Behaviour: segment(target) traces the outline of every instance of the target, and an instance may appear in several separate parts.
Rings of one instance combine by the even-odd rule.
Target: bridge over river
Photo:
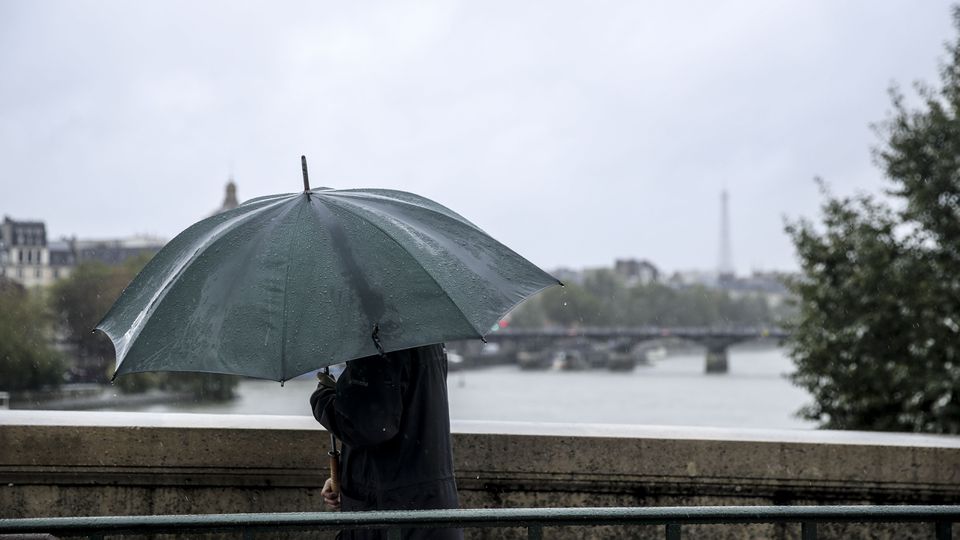
[[[614,341],[632,346],[644,342],[656,340],[675,339],[696,343],[706,348],[705,369],[706,373],[727,373],[729,368],[728,347],[739,343],[761,339],[782,341],[789,336],[789,332],[777,327],[663,327],[645,326],[641,327],[588,327],[566,328],[524,329],[504,328],[487,335],[486,341],[503,344],[517,351],[540,349],[563,342],[582,341],[609,342]]]

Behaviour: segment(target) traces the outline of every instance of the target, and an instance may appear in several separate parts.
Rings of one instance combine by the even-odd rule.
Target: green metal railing
[[[930,522],[936,540],[952,539],[952,523],[960,520],[960,506],[719,506],[714,507],[563,508],[473,509],[413,511],[286,513],[132,516],[0,519],[0,534],[49,534],[57,536],[86,536],[95,540],[106,535],[178,533],[240,532],[247,538],[253,538],[257,532],[350,529],[387,529],[389,538],[400,538],[401,529],[410,527],[455,528],[525,527],[530,539],[541,540],[544,527],[631,525],[663,525],[666,540],[680,540],[683,525],[711,524],[800,523],[802,540],[817,539],[817,525],[821,523],[881,523]]]

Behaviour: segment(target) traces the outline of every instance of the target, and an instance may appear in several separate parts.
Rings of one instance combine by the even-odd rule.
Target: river
[[[462,420],[706,426],[784,429],[811,429],[814,423],[794,417],[794,413],[811,399],[805,391],[792,385],[784,376],[793,367],[784,350],[776,348],[731,348],[729,373],[721,375],[704,375],[704,355],[700,352],[676,353],[630,372],[588,371],[522,371],[511,365],[450,373],[448,380],[451,419]],[[239,383],[237,399],[226,403],[153,405],[135,409],[152,412],[188,412],[250,414],[310,415],[308,398],[316,383],[312,379],[287,381],[283,388],[276,382],[248,380]]]

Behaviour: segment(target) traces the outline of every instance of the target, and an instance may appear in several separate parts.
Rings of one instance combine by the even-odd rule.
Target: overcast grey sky
[[[50,236],[113,237],[144,233],[170,237],[219,206],[228,175],[235,175],[240,199],[301,189],[299,155],[308,155],[313,186],[394,188],[417,192],[453,208],[517,251],[547,268],[610,265],[615,257],[648,258],[667,271],[718,266],[720,191],[729,189],[733,259],[736,269],[796,269],[792,246],[782,231],[782,216],[815,216],[820,199],[812,177],[822,175],[837,193],[881,192],[885,182],[869,156],[877,139],[868,124],[884,119],[890,108],[886,91],[891,82],[935,81],[945,42],[954,38],[948,1],[644,2],[62,2],[0,1],[0,215],[46,221]]]

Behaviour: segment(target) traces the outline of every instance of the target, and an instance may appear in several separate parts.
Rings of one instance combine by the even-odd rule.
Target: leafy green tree
[[[594,325],[598,319],[602,319],[601,312],[604,306],[596,297],[582,287],[575,284],[571,284],[561,288],[554,288],[544,292],[541,299],[543,308],[551,323],[563,326]]]
[[[657,283],[628,286],[622,278],[608,268],[588,273],[582,286],[570,284],[563,288],[553,288],[525,303],[511,314],[513,326],[531,328],[554,326],[732,326],[776,324],[775,318],[763,298],[749,298],[732,299],[727,292],[700,287],[677,289]]]
[[[76,267],[69,277],[56,283],[51,290],[51,298],[53,307],[60,316],[68,338],[77,345],[80,356],[98,358],[101,365],[105,365],[113,360],[113,347],[109,339],[99,333],[94,333],[93,329],[109,308],[133,276],[123,273],[117,269],[98,262],[86,262]]]
[[[891,185],[889,203],[867,195],[839,198],[825,192],[820,225],[801,219],[786,226],[796,247],[804,275],[791,285],[799,298],[799,313],[789,345],[797,370],[792,380],[810,391],[815,401],[800,413],[828,428],[960,433],[960,158],[960,38],[948,47],[950,62],[941,68],[940,89],[919,86],[920,106],[911,110],[899,90],[892,89],[893,114],[877,130],[885,139],[874,154]],[[960,31],[960,8],[953,9],[954,25]]]
[[[64,366],[61,356],[49,345],[53,334],[52,319],[41,298],[34,292],[28,292],[18,285],[0,278],[0,390],[9,391],[34,390],[50,386],[57,386],[62,381]]]
[[[53,310],[59,315],[68,339],[77,345],[79,354],[86,358],[96,358],[99,365],[103,366],[102,377],[107,377],[108,367],[112,367],[114,356],[113,345],[107,337],[93,329],[106,313],[123,290],[149,260],[149,254],[129,259],[121,265],[111,266],[98,262],[84,262],[77,266],[69,277],[55,283],[50,292],[50,297]]]

